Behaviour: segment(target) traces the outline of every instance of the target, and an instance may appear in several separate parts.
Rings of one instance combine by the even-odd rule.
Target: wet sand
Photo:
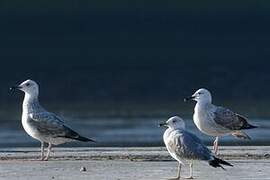
[[[39,148],[18,148],[0,149],[1,160],[0,171],[0,179],[6,179],[11,180],[19,179],[23,180],[34,179],[44,180],[51,179],[78,179],[97,179],[114,180],[127,179],[131,180],[140,179],[166,179],[172,177],[176,174],[177,163],[173,161],[163,147],[155,147],[151,148],[56,148],[49,161],[43,162],[38,160]],[[197,179],[270,179],[270,146],[243,146],[241,147],[222,147],[220,157],[224,158],[235,166],[232,168],[228,167],[226,172],[225,170],[212,168],[205,163],[197,161],[194,162],[194,177]],[[183,168],[183,175],[188,175],[188,166]],[[80,171],[81,167],[85,167],[86,171]]]

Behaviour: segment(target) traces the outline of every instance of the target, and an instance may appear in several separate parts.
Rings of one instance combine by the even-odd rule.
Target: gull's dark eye
[[[171,122],[175,123],[177,121],[174,120]]]
[[[26,83],[26,86],[30,86],[30,83]]]
[[[200,95],[204,93],[198,92],[198,95]]]

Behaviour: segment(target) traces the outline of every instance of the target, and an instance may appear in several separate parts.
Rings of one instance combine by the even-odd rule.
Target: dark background
[[[12,85],[30,78],[38,82],[41,89],[41,100],[50,110],[75,112],[81,115],[94,116],[141,116],[164,115],[176,112],[191,116],[193,103],[183,104],[183,98],[191,94],[200,87],[204,87],[210,90],[214,97],[214,103],[227,105],[232,109],[251,117],[269,117],[270,83],[269,62],[270,50],[270,4],[265,1],[190,1],[186,2],[178,1],[89,1],[24,1],[0,1],[0,58],[1,62],[0,71],[0,116],[5,117],[10,110],[17,118],[22,98],[22,93],[9,93],[8,88]]]

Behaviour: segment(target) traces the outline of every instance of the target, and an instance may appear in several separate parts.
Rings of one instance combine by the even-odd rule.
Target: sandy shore
[[[1,162],[0,169],[0,179],[6,179],[11,180],[19,179],[23,180],[34,179],[44,180],[51,179],[103,179],[114,180],[127,179],[131,180],[140,179],[165,179],[174,176],[176,172],[176,162],[171,159],[163,147],[157,147],[153,148],[56,148],[51,159],[47,162],[42,162],[38,160],[39,148],[20,148],[0,149]],[[227,168],[227,171],[210,167],[206,164],[201,162],[195,161],[194,168],[194,177],[198,179],[270,179],[270,146],[246,147],[225,147],[221,148],[221,157],[224,158],[235,166],[232,168]],[[188,165],[182,169],[184,175],[188,175]],[[85,167],[86,171],[80,171],[81,167]]]

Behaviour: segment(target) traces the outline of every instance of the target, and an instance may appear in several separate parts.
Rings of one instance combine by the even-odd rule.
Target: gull
[[[194,109],[193,119],[195,124],[200,131],[206,134],[211,136],[215,136],[216,138],[213,144],[213,147],[215,154],[218,154],[218,143],[219,137],[230,134],[238,138],[245,139],[252,139],[244,132],[240,130],[256,128],[257,126],[252,125],[247,122],[247,118],[232,111],[226,108],[220,106],[216,106],[212,104],[212,100],[211,93],[206,89],[202,88],[198,90],[190,97],[184,99],[185,101],[192,100],[197,102]]]
[[[41,160],[48,160],[53,145],[57,145],[77,140],[78,141],[89,142],[87,141],[95,142],[94,140],[84,137],[80,135],[65,124],[62,118],[53,113],[46,111],[39,103],[38,97],[39,93],[39,86],[35,81],[31,80],[27,80],[18,85],[19,86],[14,86],[9,89],[14,90],[22,90],[25,94],[23,102],[22,123],[24,129],[32,138],[36,139],[41,142]],[[47,153],[46,158],[44,155],[44,143],[48,144]]]
[[[202,142],[198,137],[191,133],[185,130],[185,122],[179,116],[174,116],[170,118],[164,123],[162,123],[158,126],[163,126],[167,127],[166,131],[164,132],[163,139],[167,149],[170,154],[174,159],[178,161],[178,170],[176,178],[170,178],[170,180],[176,180],[181,178],[180,174],[181,172],[181,166],[184,165],[183,160],[191,160],[190,165],[190,173],[188,177],[182,177],[188,179],[193,179],[193,160],[200,160],[208,162],[209,165],[216,168],[219,167],[225,170],[222,165],[233,166],[233,165],[225,161],[214,156],[211,152]]]

